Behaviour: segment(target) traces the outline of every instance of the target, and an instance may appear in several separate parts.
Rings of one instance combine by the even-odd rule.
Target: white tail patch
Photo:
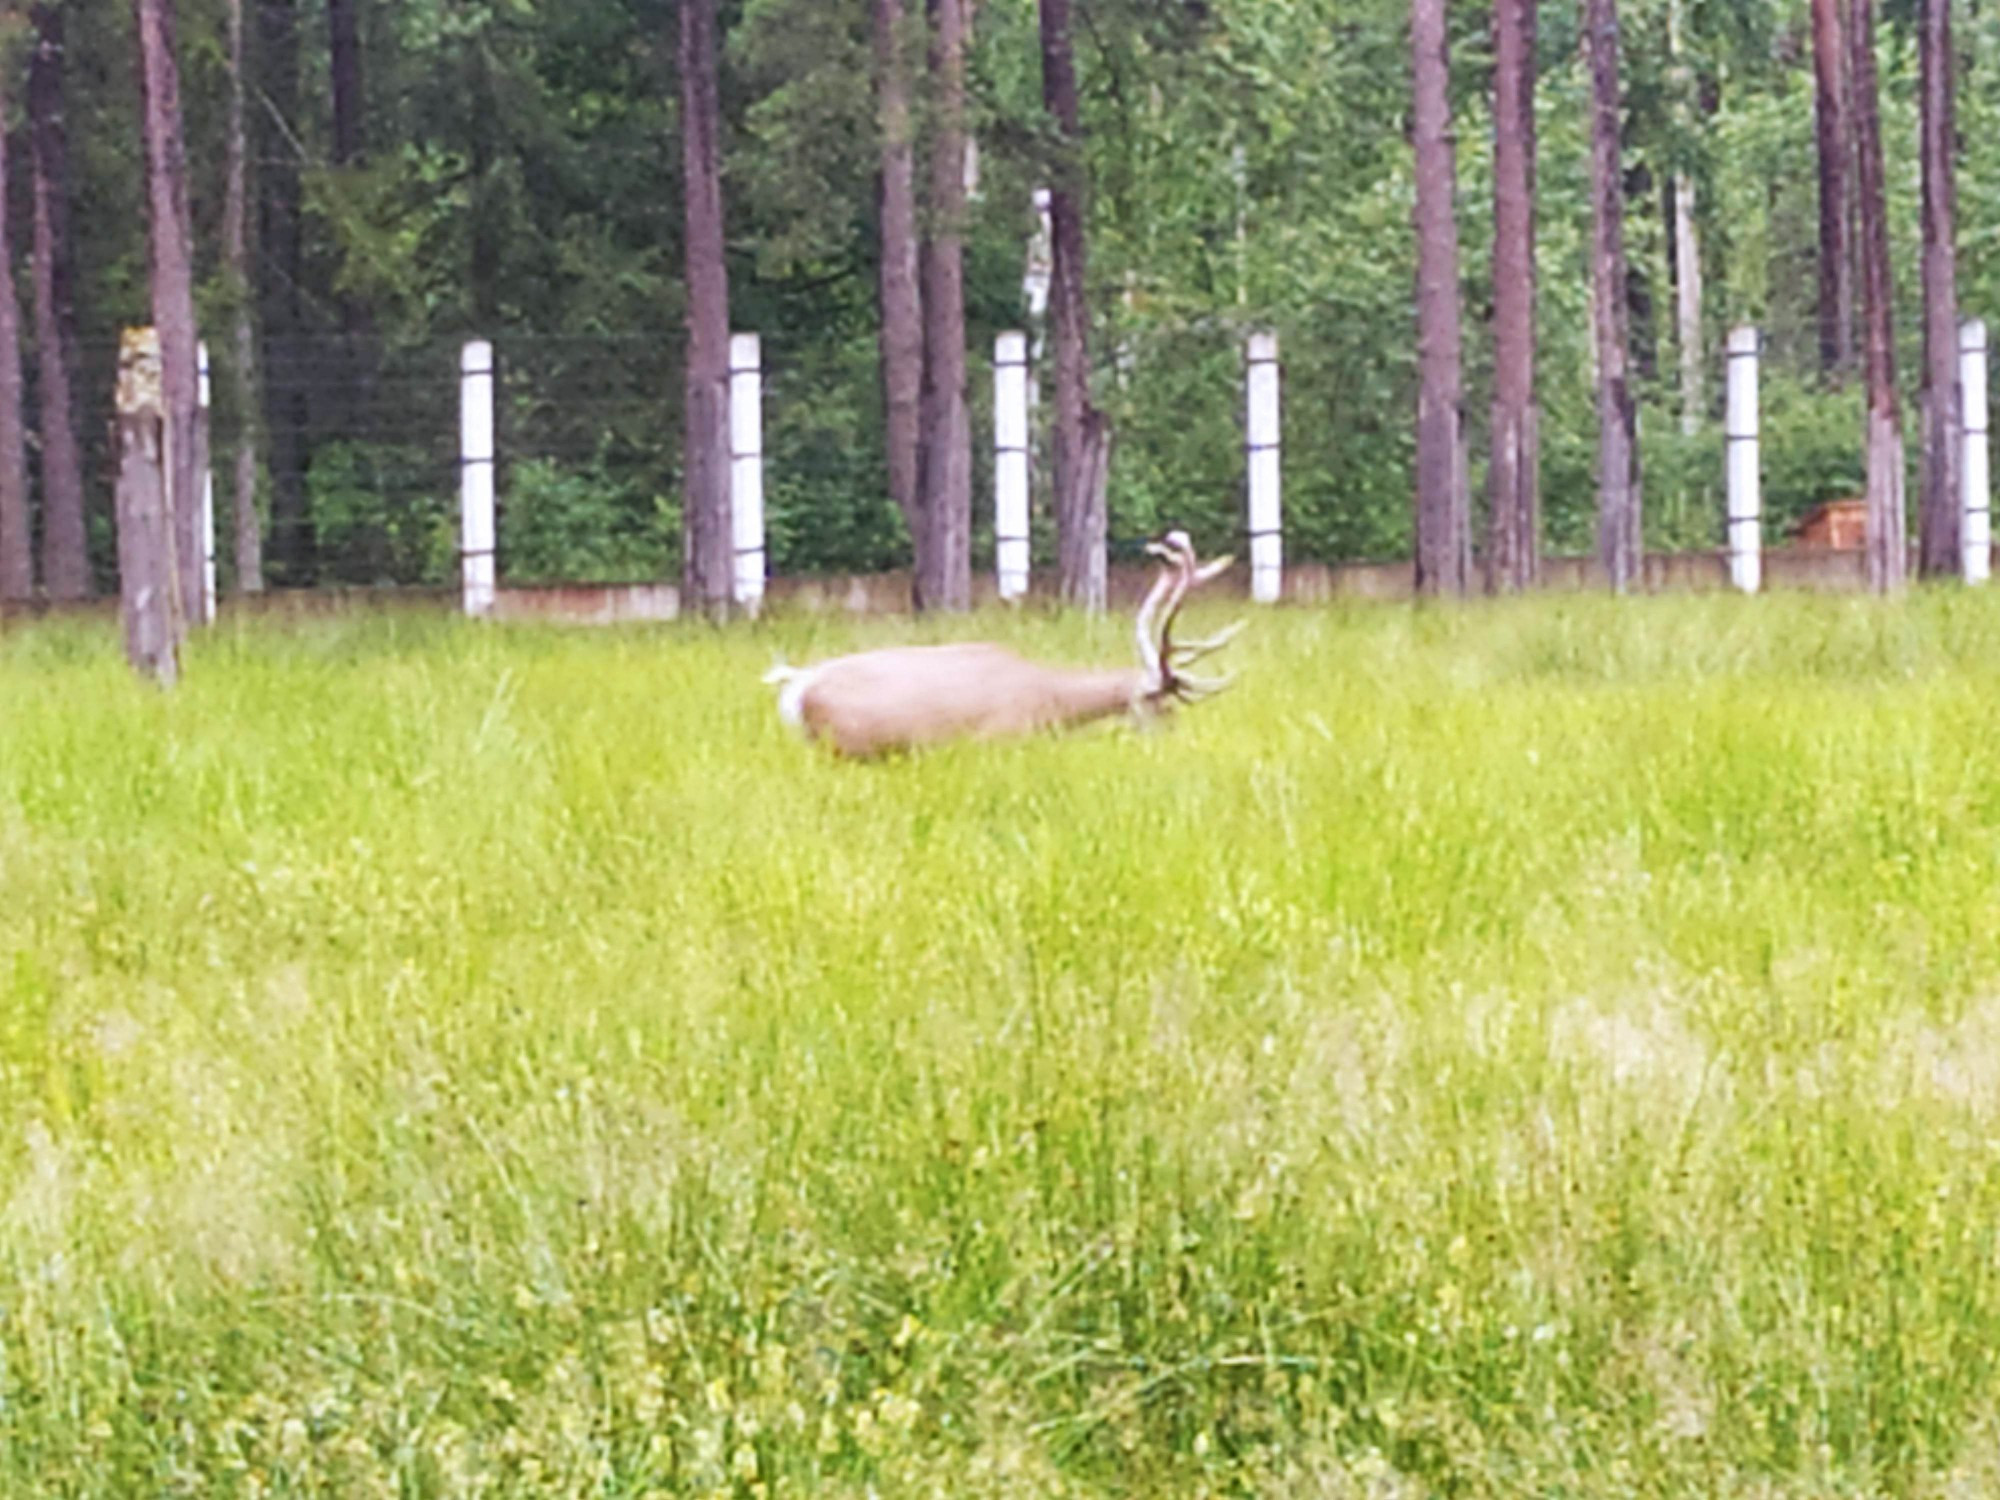
[[[781,687],[777,706],[780,718],[786,725],[804,732],[803,701],[818,674],[816,668],[794,668],[780,661],[762,676],[763,683]]]

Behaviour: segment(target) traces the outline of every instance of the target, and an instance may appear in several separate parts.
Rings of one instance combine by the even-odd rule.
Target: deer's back
[[[1034,663],[989,642],[884,649],[831,660],[812,668],[798,699],[798,722],[809,735],[826,740],[845,755],[863,756],[962,737],[979,738],[1026,732],[1062,721],[1066,685],[1086,676]]]

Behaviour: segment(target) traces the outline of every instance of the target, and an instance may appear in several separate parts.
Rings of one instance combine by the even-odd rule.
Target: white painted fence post
[[[1014,330],[997,335],[995,347],[995,557],[998,593],[1003,600],[1017,599],[1028,592],[1030,577],[1030,386],[1027,335]]]
[[[1963,579],[1969,586],[1987,583],[1991,570],[1991,503],[1988,430],[1988,332],[1983,320],[1970,318],[1962,326],[1960,334],[1960,372],[1963,408],[1963,451],[1961,481],[1963,488],[1961,542]]]
[[[1745,593],[1757,593],[1761,584],[1761,502],[1759,448],[1759,330],[1742,324],[1729,332],[1727,347],[1726,416],[1726,501],[1727,537],[1731,582]]]
[[[1248,342],[1246,393],[1247,397],[1246,454],[1248,473],[1248,524],[1252,597],[1257,603],[1276,603],[1283,593],[1283,565],[1280,385],[1278,340],[1274,332],[1252,332]]]
[[[494,438],[494,347],[486,340],[470,340],[463,346],[461,360],[461,533],[462,609],[467,616],[483,617],[492,613],[496,598],[495,449]]]
[[[765,590],[766,568],[761,400],[761,342],[756,333],[732,334],[729,345],[729,422],[731,457],[730,486],[734,564],[734,598],[737,605],[754,616],[758,613]]]
[[[212,436],[201,445],[203,464],[200,480],[201,525],[200,536],[203,553],[201,623],[213,623],[217,612],[217,566],[215,532]],[[201,340],[198,344],[198,405],[204,430],[208,428],[212,407],[210,358],[207,343]]]

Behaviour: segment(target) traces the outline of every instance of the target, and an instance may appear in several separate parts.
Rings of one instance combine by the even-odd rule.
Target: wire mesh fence
[[[279,585],[451,585],[459,568],[459,339],[398,343],[360,334],[264,339],[261,400],[252,423],[268,579]],[[658,581],[679,574],[682,336],[677,328],[495,335],[499,579],[514,584]],[[1243,550],[1248,535],[1244,348],[1253,329],[1226,317],[1175,319],[1126,318],[1103,349],[1095,395],[1115,433],[1110,495],[1113,560],[1136,558],[1143,538],[1180,525],[1207,551]],[[1330,310],[1281,319],[1283,540],[1286,561],[1407,560],[1411,549],[1411,424],[1417,366],[1412,348],[1373,336],[1379,323]],[[763,483],[769,571],[775,576],[882,571],[909,565],[908,528],[887,494],[877,350],[870,326],[843,335],[768,333],[762,341]],[[1808,329],[1762,338],[1762,523],[1766,544],[1783,544],[1814,504],[1859,491],[1861,408],[1853,383],[1826,378]],[[1718,332],[1703,353],[1690,407],[1671,349],[1638,360],[1647,542],[1660,551],[1715,550],[1725,543],[1724,343]],[[1540,449],[1547,543],[1552,553],[1588,553],[1593,536],[1596,411],[1588,342],[1572,328],[1544,338]],[[90,537],[100,586],[113,588],[111,400],[118,348],[102,339],[81,346],[75,383],[92,498]],[[994,379],[990,336],[969,351],[976,569],[994,566]],[[234,588],[232,461],[246,418],[226,350],[216,350],[215,466],[221,583]],[[1030,431],[1032,561],[1038,573],[1053,567],[1047,350],[1035,350]],[[1463,430],[1475,537],[1484,536],[1485,376],[1472,355]],[[1921,448],[1911,427],[1912,494]]]

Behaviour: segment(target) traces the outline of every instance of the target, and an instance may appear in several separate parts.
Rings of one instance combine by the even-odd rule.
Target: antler
[[[1135,618],[1135,639],[1141,663],[1150,683],[1164,685],[1170,678],[1170,669],[1161,647],[1164,640],[1156,641],[1153,621],[1168,596],[1175,596],[1175,608],[1179,608],[1177,594],[1185,589],[1186,583],[1176,555],[1159,543],[1148,542],[1145,550],[1176,565],[1162,570],[1142,602]]]
[[[1188,673],[1184,668],[1222,648],[1240,632],[1245,622],[1240,620],[1206,639],[1176,644],[1172,638],[1172,628],[1188,592],[1222,573],[1234,560],[1227,555],[1198,566],[1194,545],[1183,530],[1169,532],[1161,542],[1148,544],[1147,550],[1172,565],[1155,584],[1140,612],[1141,656],[1165,692],[1190,703],[1220,692],[1232,682],[1234,673],[1211,678]],[[1152,615],[1165,600],[1157,649],[1147,637]]]

